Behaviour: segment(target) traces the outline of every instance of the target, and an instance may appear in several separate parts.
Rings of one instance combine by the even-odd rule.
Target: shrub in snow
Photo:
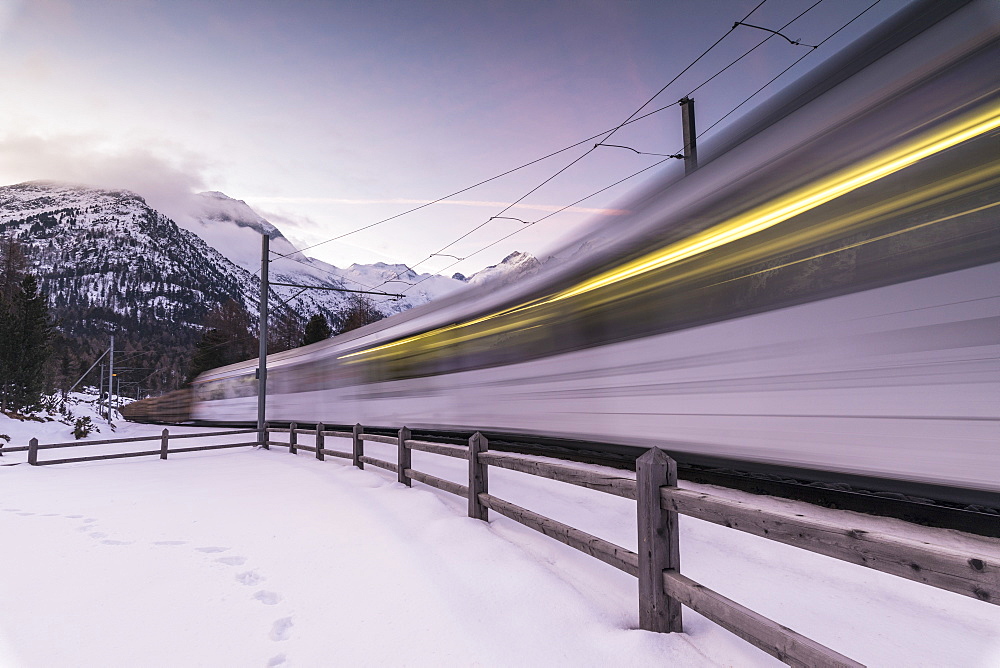
[[[81,439],[87,436],[97,430],[90,417],[88,416],[77,418],[74,424],[73,434],[76,439]]]

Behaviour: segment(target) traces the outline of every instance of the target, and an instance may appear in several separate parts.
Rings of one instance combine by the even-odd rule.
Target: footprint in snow
[[[255,593],[252,597],[255,599],[266,605],[275,605],[281,601],[282,597],[278,593],[262,590]]]
[[[242,565],[248,560],[244,557],[238,556],[233,556],[229,557],[222,557],[215,560],[216,561],[227,565],[236,566]]]
[[[270,639],[274,641],[283,641],[288,639],[290,628],[293,626],[292,617],[286,617],[277,620],[273,623],[271,631],[269,635]]]
[[[278,666],[284,665],[286,661],[286,655],[282,653],[273,657],[269,660],[267,664],[267,668],[275,668]]]
[[[31,512],[19,512],[18,515],[23,516],[28,516],[35,515],[35,513]]]
[[[102,539],[104,538],[108,535],[102,532],[94,532],[89,534],[87,534],[91,537],[97,539]]]
[[[207,547],[200,547],[196,548],[197,551],[205,553],[218,553],[227,551],[231,548],[225,547],[220,547],[211,546]]]
[[[82,521],[85,523],[92,523],[97,521],[96,518],[87,518]]]
[[[65,515],[64,517],[72,519],[79,519],[83,517],[82,515]]]
[[[19,512],[20,510],[21,509],[11,508],[5,508],[4,511],[7,512]]]
[[[54,517],[59,515],[56,513],[47,513],[49,514],[44,514],[41,516],[46,517]]]
[[[252,570],[237,575],[235,579],[242,584],[248,586],[254,586],[265,580],[265,578],[257,573],[258,572]]]
[[[133,541],[126,541],[112,540],[101,540],[102,544],[109,545],[126,545],[133,544]]]

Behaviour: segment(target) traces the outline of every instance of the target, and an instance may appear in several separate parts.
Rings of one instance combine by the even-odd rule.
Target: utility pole
[[[266,383],[267,375],[266,362],[267,352],[269,273],[269,237],[266,233],[262,235],[261,275],[261,285],[259,309],[259,352],[258,375],[258,408],[257,423],[258,437],[262,447],[267,448],[267,439],[264,431],[266,402]]]
[[[97,406],[98,408],[98,414],[100,415],[102,408],[103,404],[104,384],[104,373],[105,365],[101,363],[100,367],[99,380],[99,390]]]
[[[112,334],[110,338],[109,372],[108,379],[108,420],[110,423],[112,416],[111,414],[113,402],[112,398],[114,389],[114,335]]]
[[[266,435],[264,430],[266,406],[266,389],[267,371],[266,367],[268,320],[268,299],[270,286],[269,275],[269,238],[266,233],[262,235],[261,274],[259,312],[259,353],[257,377],[258,381],[258,401],[257,428],[259,441],[264,449],[268,449]],[[353,293],[372,294],[400,298],[404,295],[373,291],[353,290],[341,288],[295,284],[277,282],[272,285],[300,288],[301,290],[314,289]]]
[[[685,168],[685,175],[689,175],[698,168],[695,120],[694,100],[690,98],[686,97],[679,101],[682,117],[682,130],[684,145],[683,151]]]

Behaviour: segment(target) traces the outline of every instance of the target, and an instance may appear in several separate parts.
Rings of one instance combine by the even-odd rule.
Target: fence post
[[[323,450],[325,446],[325,437],[323,433],[324,427],[324,423],[318,422],[316,429],[315,445],[316,447],[316,458],[321,461],[325,461]]]
[[[364,465],[360,458],[364,455],[364,443],[361,437],[362,431],[362,427],[358,422],[352,429],[353,442],[352,444],[353,460],[354,466],[360,469],[364,469]]]
[[[33,438],[29,440],[28,460],[28,464],[34,466],[38,465],[37,461],[38,443],[38,438]]]
[[[639,596],[639,625],[641,629],[657,632],[682,632],[681,603],[665,593],[662,574],[664,570],[680,571],[678,520],[676,512],[663,510],[661,506],[660,486],[677,486],[676,462],[658,448],[652,448],[636,461],[637,485],[637,514],[639,570],[638,574]]]
[[[405,470],[412,468],[411,461],[411,451],[404,443],[411,438],[411,432],[405,425],[398,431],[398,482],[411,487],[411,479],[406,475]]]
[[[169,434],[168,429],[164,428],[161,434],[161,438],[160,459],[165,461],[168,457],[168,442]]]
[[[268,440],[269,442],[269,424],[265,422],[263,426],[263,430],[261,432],[261,438],[262,438],[260,446],[264,449],[269,449]]]
[[[469,448],[468,452],[469,462],[469,482],[468,515],[472,518],[488,521],[488,510],[480,501],[478,495],[482,493],[488,493],[488,465],[480,462],[478,457],[479,453],[488,450],[488,441],[478,430],[469,440]]]
[[[297,454],[297,435],[296,431],[295,431],[297,427],[296,423],[292,422],[289,428],[289,450],[290,454]]]

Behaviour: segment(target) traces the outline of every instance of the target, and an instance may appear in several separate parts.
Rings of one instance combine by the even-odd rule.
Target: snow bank
[[[0,585],[0,666],[56,666],[581,665],[764,666],[777,662],[687,609],[684,634],[660,635],[637,630],[636,579],[497,515],[487,524],[465,517],[465,501],[417,484],[408,490],[383,471],[354,469],[347,461],[249,449],[178,455],[165,462],[152,458],[46,467],[0,466],[0,535],[4,535]],[[685,517],[681,519],[682,571],[723,594],[871,666],[1000,666],[1000,608]],[[635,550],[634,502],[501,469],[491,469],[490,492]],[[459,481],[465,463],[414,451],[414,468]],[[964,546],[997,550],[997,542],[943,531]],[[369,455],[392,460],[393,447],[366,443]],[[904,524],[865,517],[883,530]],[[327,438],[327,448],[348,449],[346,440]],[[130,424],[130,430],[158,433],[160,428]],[[13,453],[0,463],[19,461]]]

